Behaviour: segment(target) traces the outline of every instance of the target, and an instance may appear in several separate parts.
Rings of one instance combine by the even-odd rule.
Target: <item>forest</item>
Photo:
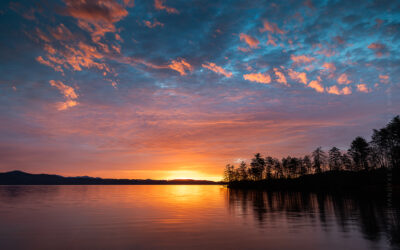
[[[233,184],[274,181],[279,180],[300,179],[304,177],[317,176],[323,176],[332,173],[343,176],[344,173],[348,176],[368,175],[370,179],[374,174],[381,175],[383,170],[386,176],[388,171],[398,174],[400,166],[400,117],[396,116],[384,127],[380,129],[374,129],[373,134],[369,142],[362,137],[356,137],[351,143],[347,151],[333,147],[326,152],[319,146],[309,155],[298,157],[287,156],[280,159],[270,156],[263,157],[260,153],[256,153],[248,165],[244,160],[237,166],[230,164],[226,165],[224,173],[224,181],[232,185]]]

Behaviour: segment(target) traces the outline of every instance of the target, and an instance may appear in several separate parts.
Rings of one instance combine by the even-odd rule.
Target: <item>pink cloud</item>
[[[147,26],[149,28],[154,28],[158,26],[163,27],[164,25],[164,24],[156,20],[152,23],[151,21],[145,20],[144,22],[145,26]]]
[[[251,50],[248,48],[238,47],[237,49],[242,52],[248,52]]]
[[[328,62],[324,63],[322,67],[323,67],[328,71],[332,73],[332,72],[336,71],[336,67],[335,67],[334,63],[326,63]]]
[[[268,40],[266,44],[269,45],[270,44],[276,47],[277,45],[273,37],[269,34],[268,35]]]
[[[294,71],[291,69],[289,69],[288,73],[289,77],[293,80],[295,80],[304,84],[307,85],[307,76],[305,72],[298,72]]]
[[[121,4],[115,1],[86,1],[68,0],[64,0],[66,7],[65,13],[70,16],[75,17],[78,21],[78,26],[83,29],[91,33],[93,41],[98,42],[106,33],[111,32],[115,32],[116,30],[114,23],[119,21],[128,15],[125,4]]]
[[[389,83],[389,75],[379,75],[379,78],[381,83],[385,83],[385,84]]]
[[[310,57],[305,55],[299,55],[297,56],[292,54],[291,56],[291,60],[295,63],[297,64],[298,63],[310,63],[316,59],[314,57]]]
[[[78,96],[73,88],[67,85],[66,85],[60,81],[50,80],[49,82],[51,86],[56,87],[60,92],[66,99],[66,101],[57,103],[57,109],[60,110],[65,110],[71,107],[78,105],[78,103],[75,99],[79,98],[78,97]]]
[[[328,88],[327,89],[327,93],[338,95],[348,95],[352,93],[351,88],[347,87],[347,86],[340,90],[336,85],[334,85]]]
[[[226,77],[230,78],[232,75],[232,73],[227,71],[221,67],[215,64],[216,63],[212,63],[208,62],[210,63],[202,64],[202,68],[203,67],[215,72],[215,73],[224,75]]]
[[[349,80],[347,75],[348,74],[344,73],[342,74],[341,74],[337,80],[338,84],[346,84],[346,85],[351,83],[352,81]]]
[[[259,42],[259,40],[243,33],[241,33],[240,36],[240,40],[245,42],[250,48],[258,48]]]
[[[285,75],[281,72],[280,72],[278,68],[274,68],[274,71],[277,78],[277,82],[280,83],[285,84],[283,85],[289,86],[289,84],[287,82]]]
[[[281,34],[281,35],[285,33],[283,30],[279,29],[276,23],[271,23],[266,20],[264,20],[263,23],[263,28],[261,28],[258,30],[262,33],[266,31],[273,33]]]
[[[188,63],[185,59],[180,59],[176,60],[172,60],[171,64],[168,65],[168,69],[169,68],[173,70],[177,71],[181,74],[179,75],[185,75],[187,74],[186,71],[191,71],[193,70],[193,66]]]
[[[356,85],[357,89],[359,92],[368,93],[371,91],[367,86],[366,84],[360,84]]]
[[[322,93],[324,92],[324,88],[319,81],[315,80],[314,80],[310,82],[308,86],[308,87],[312,88],[317,91],[317,92]]]
[[[165,5],[164,4],[165,1],[163,0],[155,0],[154,3],[154,5],[155,9],[160,10],[164,10],[171,14],[179,14],[179,11],[177,9],[170,7],[169,7]]]
[[[367,47],[370,49],[375,50],[384,49],[386,46],[384,44],[378,43],[372,43]]]
[[[269,84],[271,82],[271,78],[269,74],[265,73],[249,73],[251,74],[247,74],[243,75],[243,78],[246,80],[260,83]]]

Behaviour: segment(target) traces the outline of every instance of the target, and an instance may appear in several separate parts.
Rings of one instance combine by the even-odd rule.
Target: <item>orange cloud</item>
[[[66,101],[64,102],[60,102],[57,104],[58,110],[65,110],[69,108],[77,105],[79,103],[78,102],[74,100],[78,98],[78,96],[75,91],[74,88],[71,87],[66,85],[60,81],[58,81],[50,80],[49,82],[51,86],[56,87],[60,92],[66,99]]]
[[[66,40],[70,40],[74,38],[73,34],[71,32],[64,24],[61,24],[56,27],[56,28],[51,30],[50,33],[55,39],[61,41]]]
[[[206,64],[202,64],[202,67],[206,68],[213,71],[218,74],[221,74],[229,78],[230,77],[232,76],[232,73],[227,71],[221,67],[217,65],[214,63],[208,63]]]
[[[272,33],[274,33],[281,34],[281,35],[285,33],[283,30],[279,29],[276,23],[271,23],[266,20],[264,20],[263,23],[263,28],[261,28],[258,30],[262,33],[266,31],[268,31]]]
[[[372,43],[367,47],[370,49],[375,50],[384,49],[386,46],[384,44],[378,43]]]
[[[355,85],[357,86],[357,90],[360,92],[366,93],[370,92],[370,88],[369,90],[367,86],[366,85],[366,84],[357,84],[359,85]]]
[[[63,72],[63,70],[60,65],[55,65],[49,61],[45,60],[42,56],[38,56],[36,59],[38,62],[42,64],[52,68],[56,71],[61,72]]]
[[[268,40],[266,44],[269,45],[270,44],[276,47],[277,45],[273,37],[269,34],[268,35]]]
[[[342,93],[345,95],[348,95],[352,93],[352,91],[350,87],[347,86],[342,89]]]
[[[352,93],[351,88],[347,87],[347,86],[342,89],[343,90],[339,90],[339,88],[335,85],[332,86],[328,88],[327,87],[327,92],[331,94],[340,95],[348,95]]]
[[[179,11],[177,9],[170,7],[165,6],[164,4],[164,0],[155,0],[154,3],[154,5],[155,9],[160,10],[164,10],[171,14],[179,14]]]
[[[387,53],[386,45],[385,45],[381,43],[372,43],[367,47],[370,49],[374,51],[375,51],[375,53],[377,57],[381,57],[386,50]]]
[[[385,84],[389,83],[389,76],[387,75],[379,75],[379,78],[381,83],[385,83]]]
[[[177,71],[181,74],[179,75],[185,75],[187,74],[186,71],[191,71],[193,70],[193,66],[189,64],[186,60],[182,59],[178,60],[172,60],[171,64],[168,65],[168,69],[169,68],[173,70]]]
[[[261,83],[268,84],[271,82],[271,78],[269,74],[265,73],[252,73],[243,75],[243,76],[244,79],[249,81]]]
[[[251,50],[248,48],[238,47],[237,49],[240,51],[244,52],[248,52]]]
[[[294,71],[291,69],[289,69],[288,74],[289,76],[292,80],[296,80],[306,85],[307,85],[307,76],[305,72],[298,72]]]
[[[341,84],[346,84],[346,85],[351,83],[352,81],[349,80],[347,75],[348,74],[345,73],[341,74],[337,80],[338,83]]]
[[[336,67],[335,67],[334,63],[326,63],[328,62],[324,63],[322,67],[324,67],[327,71],[332,72],[336,71]]]
[[[145,26],[147,26],[149,28],[154,28],[158,26],[163,27],[164,25],[164,24],[156,20],[152,23],[153,22],[145,20],[144,22]]]
[[[291,56],[291,60],[295,63],[310,63],[316,59],[313,57],[309,57],[305,55],[301,55],[297,56],[292,54]]]
[[[241,41],[245,41],[250,48],[258,48],[259,42],[259,40],[243,33],[240,34],[240,39]]]
[[[277,82],[280,83],[285,84],[283,85],[289,86],[287,82],[286,78],[284,74],[277,69],[279,68],[274,68],[274,71],[277,78]]]
[[[66,7],[65,13],[77,19],[79,27],[91,33],[93,41],[98,42],[106,33],[111,32],[115,32],[116,30],[114,23],[119,21],[128,15],[128,11],[126,10],[126,6],[131,7],[134,5],[129,1],[124,1],[124,4],[121,4],[116,1],[97,1],[75,0],[64,0]]]
[[[322,93],[324,92],[324,88],[323,87],[319,81],[314,80],[309,83],[308,87],[312,88],[317,91],[317,92]]]

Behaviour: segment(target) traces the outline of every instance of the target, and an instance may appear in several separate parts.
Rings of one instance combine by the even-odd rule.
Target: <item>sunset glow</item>
[[[354,136],[370,137],[373,128],[380,128],[400,111],[400,41],[400,18],[398,1],[361,1],[356,9],[348,6],[349,1],[267,1],[186,1],[81,0],[27,1],[1,1],[0,26],[2,34],[0,50],[0,171],[19,170],[35,173],[49,173],[71,176],[87,175],[108,178],[221,180],[225,164],[246,161],[256,152],[277,157],[308,154],[318,146],[347,148]]]

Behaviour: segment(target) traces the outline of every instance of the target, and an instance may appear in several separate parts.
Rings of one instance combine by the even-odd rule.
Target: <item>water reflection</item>
[[[337,229],[349,238],[353,230],[359,230],[364,238],[371,242],[388,241],[394,249],[400,248],[400,218],[399,199],[388,202],[386,195],[375,196],[373,197],[366,195],[357,196],[353,195],[332,195],[321,193],[281,192],[269,192],[257,190],[247,190],[229,189],[228,194],[229,208],[231,213],[238,214],[242,216],[252,214],[257,222],[260,228],[267,227],[278,228],[282,226],[274,222],[282,223],[284,221],[289,223],[294,227],[301,227],[305,225],[320,228],[327,232]],[[387,206],[391,203],[391,207]]]
[[[384,196],[372,199],[368,197],[335,196],[322,194],[267,192],[258,191],[230,190],[222,186],[181,185],[171,186],[139,186],[0,186],[0,249],[206,249],[361,249],[397,249],[399,245],[399,201],[393,200],[393,210],[388,207]]]

